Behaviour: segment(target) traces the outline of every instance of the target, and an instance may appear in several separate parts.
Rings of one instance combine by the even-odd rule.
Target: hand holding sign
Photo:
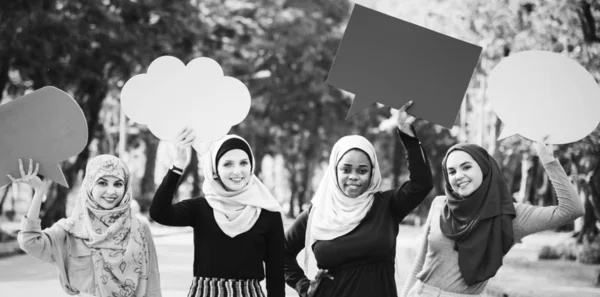
[[[573,60],[561,54],[546,51],[533,50],[516,53],[502,60],[491,72],[488,83],[488,91],[494,111],[505,125],[499,139],[517,134],[534,141],[549,135],[547,142],[553,144],[564,144],[577,141],[587,136],[597,127],[600,121],[600,90],[594,78],[581,66]]]
[[[246,86],[237,79],[223,75],[223,71],[217,62],[205,57],[197,58],[184,65],[179,59],[169,56],[163,56],[153,61],[150,65],[147,73],[134,76],[127,81],[121,92],[121,98],[122,106],[126,115],[135,122],[148,125],[149,130],[160,139],[174,141],[179,132],[185,127],[192,127],[196,133],[196,141],[193,147],[201,151],[205,143],[214,141],[226,135],[232,126],[241,122],[248,114],[250,107],[250,94]]]
[[[328,77],[326,83],[356,94],[348,115],[352,115],[376,102],[397,108],[409,101],[415,101],[410,111],[416,116],[448,128],[452,127],[482,49],[476,46],[395,18],[356,4],[354,8]]]
[[[27,160],[31,159],[40,164],[38,173],[64,186],[69,187],[58,163],[78,154],[85,148],[88,138],[87,122],[81,109],[75,100],[66,93],[54,87],[44,87],[0,106],[0,187],[12,183],[7,175],[20,176],[19,159]]]

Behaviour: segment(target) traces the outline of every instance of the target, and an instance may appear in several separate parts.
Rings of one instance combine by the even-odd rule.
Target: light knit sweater
[[[446,202],[446,196],[437,196],[433,202],[424,228],[426,236],[421,236],[415,261],[409,278],[406,282],[400,296],[403,297],[407,295],[418,279],[424,283],[447,292],[478,295],[485,289],[487,281],[470,286],[465,283],[460,272],[458,262],[458,252],[453,249],[454,242],[442,234],[440,226],[440,214]],[[576,190],[570,182],[564,170],[557,160],[545,163],[544,167],[556,192],[559,205],[543,207],[514,202],[516,216],[513,220],[513,226],[515,243],[520,242],[523,237],[541,231],[555,228],[570,222],[583,215],[584,209]]]
[[[91,256],[91,251],[82,240],[74,237],[56,224],[43,230],[41,228],[41,220],[24,217],[21,222],[21,230],[18,234],[18,241],[21,248],[28,254],[45,262],[53,264],[58,270],[59,281],[65,292],[71,295],[88,296],[95,296],[95,288],[96,284],[94,276],[93,262]],[[146,236],[148,251],[148,277],[146,293],[146,297],[162,297],[156,250],[149,225],[145,220],[140,220]]]

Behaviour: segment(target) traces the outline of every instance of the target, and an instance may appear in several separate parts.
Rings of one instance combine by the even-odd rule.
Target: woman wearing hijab
[[[30,161],[28,172],[23,171],[23,163],[19,160],[21,178],[16,179],[9,175],[11,181],[26,183],[34,189],[35,193],[27,216],[23,218],[18,238],[21,249],[30,255],[55,265],[58,269],[60,282],[64,290],[71,295],[105,297],[140,297],[161,296],[160,283],[156,253],[149,226],[132,214],[130,206],[132,199],[131,180],[129,170],[123,161],[111,155],[100,155],[90,160],[71,216],[57,222],[49,228],[42,230],[39,215],[41,201],[44,194],[44,184],[37,175],[39,163],[33,171],[33,161]]]
[[[422,202],[432,187],[432,177],[428,162],[412,127],[415,118],[406,114],[409,103],[399,110],[398,132],[407,152],[410,175],[410,180],[398,188],[385,191],[380,190],[382,180],[378,161],[372,144],[362,136],[354,135],[343,137],[334,145],[326,171],[308,209],[301,213],[294,223],[286,233],[285,250],[285,272],[287,284],[296,290],[300,296],[380,297],[397,296],[395,280],[395,265],[396,239],[401,221]],[[305,249],[304,271],[298,264],[296,258],[301,249]],[[312,269],[313,260],[320,271],[313,277],[316,269]]]
[[[432,204],[425,226],[425,230],[411,274],[404,287],[402,296],[459,296],[481,296],[489,279],[495,275],[502,264],[502,259],[514,244],[527,235],[561,226],[583,215],[583,208],[578,195],[558,161],[554,158],[552,148],[540,140],[536,146],[540,159],[558,196],[558,206],[540,207],[514,202],[498,165],[485,149],[473,144],[457,144],[449,149],[442,163],[446,184],[445,191],[446,195],[437,197]]]
[[[154,197],[150,211],[151,218],[161,224],[172,226],[192,226],[194,231],[194,261],[193,272],[194,276],[188,297],[219,296],[240,296],[244,297],[265,296],[259,282],[266,277],[266,295],[270,297],[285,297],[285,288],[283,272],[283,227],[280,205],[253,172],[255,161],[250,146],[243,138],[233,135],[228,135],[212,144],[208,152],[203,159],[204,182],[202,187],[205,197],[188,199],[172,205],[171,203],[184,167],[187,162],[187,151],[195,140],[194,132],[186,127],[176,139],[177,155],[173,166],[165,176]]]

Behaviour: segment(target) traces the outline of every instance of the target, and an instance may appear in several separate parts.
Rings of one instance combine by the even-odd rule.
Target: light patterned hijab
[[[84,244],[91,249],[96,287],[95,296],[140,297],[145,296],[146,292],[148,273],[148,249],[143,226],[136,217],[132,215],[130,204],[132,200],[132,194],[130,174],[126,164],[117,157],[110,155],[100,155],[88,161],[84,179],[73,212],[69,218],[60,220],[57,224],[72,236],[83,240]],[[112,209],[103,209],[93,198],[92,191],[99,179],[108,176],[116,177],[123,181],[125,189],[123,198],[119,204]]]
[[[202,189],[205,195],[205,198],[213,210],[214,216],[217,223],[220,228],[224,233],[232,238],[251,229],[258,219],[262,209],[264,209],[275,212],[282,212],[281,206],[259,179],[253,174],[254,166],[253,167],[248,184],[241,189],[236,191],[229,191],[225,189],[217,176],[217,169],[216,158],[220,147],[228,140],[234,138],[240,139],[247,145],[248,151],[252,152],[250,147],[244,139],[235,135],[228,135],[212,144],[208,153],[204,157],[203,162],[203,170],[205,178]],[[253,156],[251,153],[251,164],[256,164]]]

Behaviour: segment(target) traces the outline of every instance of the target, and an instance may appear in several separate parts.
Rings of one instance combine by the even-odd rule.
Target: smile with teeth
[[[460,182],[456,185],[460,188],[463,188],[469,184],[471,182],[469,181],[462,181],[464,182]]]
[[[111,203],[113,202],[118,198],[116,197],[102,197],[103,199]]]
[[[347,183],[347,187],[348,187],[352,189],[359,189],[360,187],[360,185],[348,184]]]
[[[234,177],[236,178],[231,178],[229,179],[235,182],[241,182],[243,179],[243,177]]]

